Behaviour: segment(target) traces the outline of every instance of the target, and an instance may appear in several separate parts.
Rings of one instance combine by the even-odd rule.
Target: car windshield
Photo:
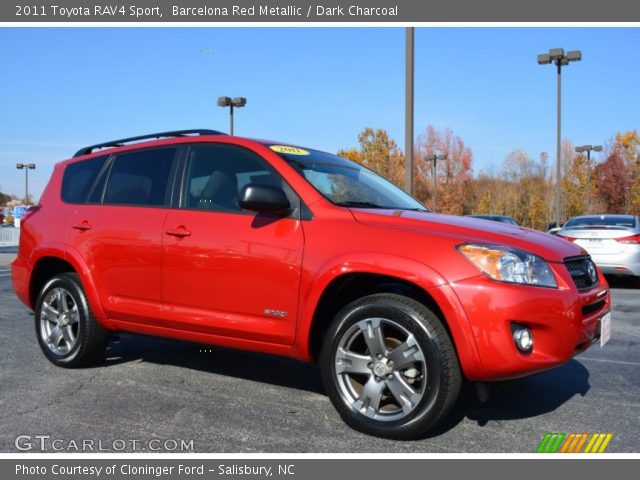
[[[298,171],[303,177],[325,197],[336,205],[354,208],[372,208],[429,211],[428,209],[401,189],[372,171],[356,163],[328,153],[318,151],[272,145],[270,148],[275,151]]]
[[[630,215],[600,215],[596,216],[588,216],[572,218],[563,227],[569,229],[600,228],[607,228],[618,229],[635,228],[636,224],[635,217]]]

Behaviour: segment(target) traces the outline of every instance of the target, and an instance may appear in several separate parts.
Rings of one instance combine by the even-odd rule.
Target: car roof
[[[317,150],[288,142],[281,142],[272,140],[226,135],[225,133],[214,130],[200,129],[194,129],[192,130],[181,130],[148,134],[104,142],[87,146],[79,149],[69,161],[81,158],[83,159],[105,154],[118,153],[123,150],[130,151],[157,145],[171,145],[177,143],[184,143],[194,139],[201,141],[205,141],[209,140],[214,141],[221,138],[230,139],[236,139],[253,142],[269,147],[275,145],[289,146],[309,150]]]

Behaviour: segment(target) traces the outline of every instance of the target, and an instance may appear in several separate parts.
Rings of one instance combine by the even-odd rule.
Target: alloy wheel
[[[70,292],[65,289],[60,287],[55,287],[49,292],[43,302],[40,317],[40,334],[44,343],[51,352],[57,355],[65,355],[71,351],[75,346],[78,340],[79,320],[79,313],[77,304]]]
[[[427,369],[424,352],[411,332],[395,321],[385,318],[367,318],[356,323],[347,330],[341,338],[335,355],[334,364],[340,395],[350,408],[370,418],[381,421],[394,421],[402,419],[411,413],[421,401],[426,391],[427,379]]]

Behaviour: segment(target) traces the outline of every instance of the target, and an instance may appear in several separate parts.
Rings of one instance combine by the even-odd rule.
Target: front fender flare
[[[465,375],[472,376],[481,368],[479,355],[472,329],[464,311],[452,288],[442,274],[432,268],[413,259],[402,256],[369,252],[346,253],[325,262],[308,282],[302,281],[300,297],[300,312],[296,338],[296,347],[300,357],[307,360],[312,360],[310,335],[315,313],[323,293],[332,281],[341,276],[352,273],[368,273],[393,277],[413,284],[427,293],[439,307],[443,314],[457,352],[461,367]]]

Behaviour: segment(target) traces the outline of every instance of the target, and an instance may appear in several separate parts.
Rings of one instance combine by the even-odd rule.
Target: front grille
[[[592,260],[588,257],[574,257],[572,258],[565,259],[565,265],[571,276],[576,286],[579,290],[585,290],[593,287],[598,284],[598,279],[597,270]]]

